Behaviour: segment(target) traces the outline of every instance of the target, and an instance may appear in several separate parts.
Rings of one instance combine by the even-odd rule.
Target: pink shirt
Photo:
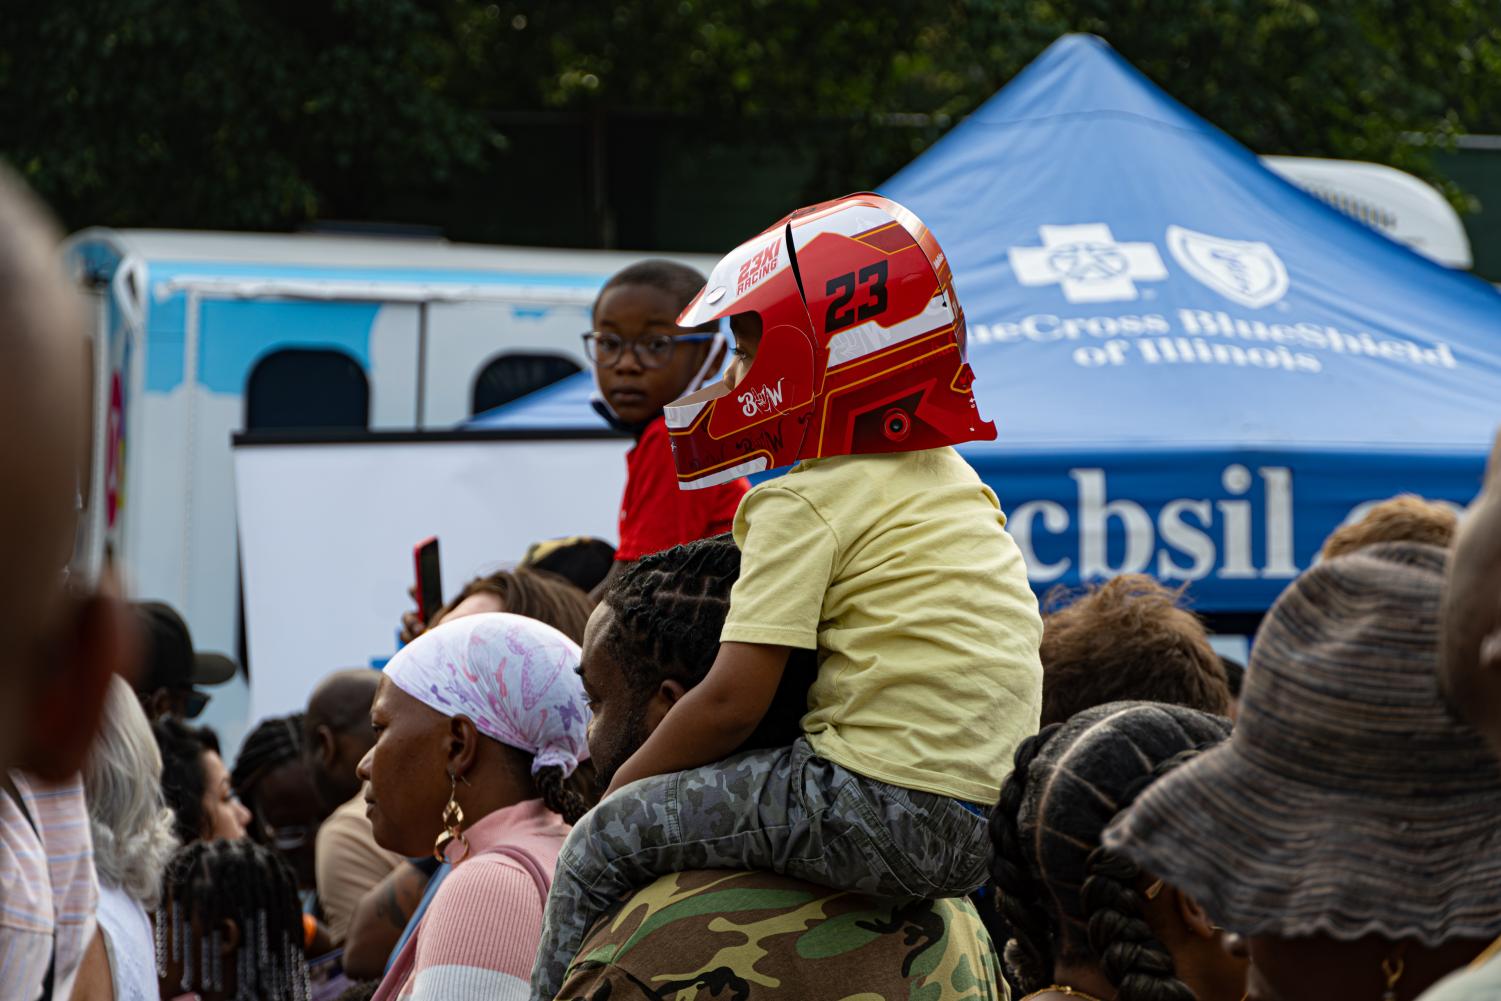
[[[529,996],[530,976],[541,937],[546,888],[539,888],[534,869],[548,886],[569,827],[536,798],[491,813],[465,830],[471,853],[450,872],[375,995],[374,1001],[397,999],[457,1001],[525,1001]],[[493,850],[502,847],[526,856],[527,862]]]

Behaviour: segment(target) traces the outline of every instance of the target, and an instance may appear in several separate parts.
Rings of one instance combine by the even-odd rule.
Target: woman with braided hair
[[[523,992],[542,931],[543,904],[569,825],[589,804],[568,782],[587,751],[588,707],[578,675],[579,645],[541,621],[513,614],[487,613],[454,619],[420,635],[385,667],[370,714],[377,741],[358,766],[375,840],[384,848],[409,856],[430,852],[453,867],[386,974],[375,998],[462,1001],[510,997]]]
[[[1103,831],[1150,783],[1199,749],[1222,741],[1230,732],[1229,720],[1180,706],[1140,702],[1117,702],[1089,709],[1060,724],[1050,725],[1021,745],[991,817],[993,884],[1006,936],[1004,964],[1015,992],[1042,1001],[1088,998],[1122,1001],[1239,1001],[1244,993],[1245,963],[1225,953],[1219,932],[1192,899],[1100,845]]]
[[[311,773],[302,756],[303,713],[264,718],[245,739],[231,773],[231,783],[241,803],[250,811],[251,819],[246,828],[251,839],[274,848],[292,866],[301,888],[309,892],[316,888],[315,839],[321,820],[321,806]]]
[[[156,961],[161,997],[180,1001],[309,1001],[309,984],[302,950],[304,927],[295,878],[287,864],[273,852],[248,840],[194,842],[180,849],[167,868],[162,898],[155,920]]]

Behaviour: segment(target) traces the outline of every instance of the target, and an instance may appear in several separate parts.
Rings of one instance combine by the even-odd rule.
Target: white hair
[[[103,724],[84,769],[84,782],[91,823],[96,869],[102,882],[117,886],[150,912],[160,898],[163,870],[179,843],[173,833],[173,814],[164,801],[161,787],[162,757],[149,723],[130,685],[118,676],[113,678],[105,707]]]

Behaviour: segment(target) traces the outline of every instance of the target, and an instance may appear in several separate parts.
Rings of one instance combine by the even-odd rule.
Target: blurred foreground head
[[[0,427],[0,565],[6,569],[0,585],[0,767],[21,767],[43,778],[61,778],[79,770],[97,728],[110,676],[124,664],[126,625],[116,601],[96,594],[94,582],[67,579],[88,452],[88,373],[85,314],[79,295],[65,278],[56,250],[59,232],[45,209],[9,170],[0,164]]]
[[[1497,434],[1484,486],[1467,511],[1463,523],[1455,539],[1444,592],[1440,640],[1440,677],[1448,701],[1464,718],[1482,732],[1501,755],[1501,433]]]

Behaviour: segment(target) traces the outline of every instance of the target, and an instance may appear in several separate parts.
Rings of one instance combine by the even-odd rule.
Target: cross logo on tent
[[[1021,284],[1031,286],[1059,283],[1068,302],[1099,302],[1137,299],[1139,294],[1135,283],[1139,281],[1161,281],[1167,279],[1167,271],[1153,243],[1117,243],[1107,224],[1040,225],[1042,247],[1011,247],[1008,252],[1012,268]]]

